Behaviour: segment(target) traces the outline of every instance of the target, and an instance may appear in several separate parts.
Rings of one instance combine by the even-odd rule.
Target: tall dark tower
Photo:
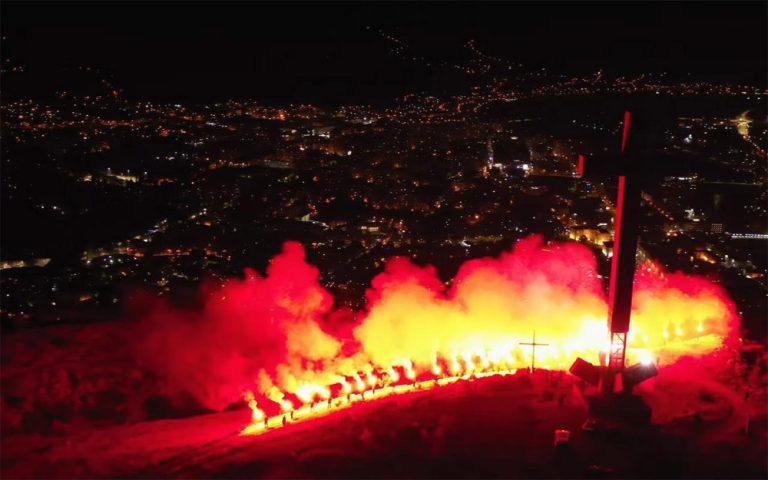
[[[611,270],[609,294],[609,309],[610,347],[608,366],[611,380],[605,383],[605,388],[612,390],[616,379],[621,377],[625,364],[627,334],[629,330],[638,236],[639,215],[641,192],[638,178],[621,174],[618,179],[613,256]],[[625,156],[628,148],[629,130],[631,122],[631,115],[629,111],[624,114],[621,149],[621,155]]]
[[[615,216],[614,252],[612,261],[609,294],[609,313],[610,347],[608,365],[603,369],[578,358],[571,368],[571,373],[595,385],[599,385],[603,394],[630,393],[634,385],[656,374],[655,365],[626,367],[626,346],[631,316],[633,287],[640,222],[641,188],[647,182],[657,181],[666,176],[692,173],[700,161],[689,154],[663,146],[667,128],[676,117],[668,102],[663,108],[637,108],[638,114],[624,111],[620,154],[599,155],[588,158],[579,155],[579,172],[581,176],[598,175],[619,177]]]

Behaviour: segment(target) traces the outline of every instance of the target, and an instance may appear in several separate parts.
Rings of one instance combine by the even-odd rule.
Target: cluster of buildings
[[[605,274],[612,254],[614,180],[579,179],[576,173],[576,155],[616,149],[617,119],[574,110],[557,112],[554,119],[534,102],[541,97],[565,95],[580,84],[603,85],[597,76],[520,93],[494,85],[458,97],[407,96],[387,107],[352,106],[324,109],[308,105],[273,107],[245,101],[189,105],[130,102],[119,97],[47,103],[20,101],[2,105],[4,237],[2,255],[2,324],[23,325],[104,317],[119,312],[137,290],[168,296],[188,295],[203,280],[238,276],[246,266],[262,269],[286,239],[305,243],[309,261],[321,268],[322,280],[341,304],[362,308],[366,286],[389,256],[400,255],[434,265],[447,282],[464,260],[502,252],[523,237],[538,233],[552,239],[579,241],[593,249]],[[710,116],[680,117],[668,137],[668,148],[681,148],[715,160],[722,169],[689,177],[671,177],[644,192],[641,254],[670,268],[719,276],[745,316],[764,314],[765,304],[765,155],[749,141],[765,133],[765,125],[717,112]],[[644,79],[614,81],[611,88],[640,88],[653,82]],[[677,85],[667,93],[695,91],[701,86]],[[750,91],[756,102],[763,93]]]

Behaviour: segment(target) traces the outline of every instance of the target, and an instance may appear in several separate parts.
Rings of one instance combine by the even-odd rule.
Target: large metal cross
[[[668,147],[660,148],[666,132],[663,128],[672,117],[652,118],[651,114],[634,115],[625,110],[623,120],[620,154],[597,155],[589,157],[578,155],[578,167],[580,176],[597,175],[618,177],[618,188],[614,224],[615,230],[609,292],[609,311],[610,349],[607,371],[600,374],[588,362],[578,359],[571,368],[571,372],[593,383],[598,379],[602,379],[603,390],[607,393],[620,389],[624,390],[637,383],[636,378],[625,381],[624,376],[627,334],[629,330],[640,218],[641,188],[647,182],[657,181],[666,176],[686,174],[694,172],[699,159],[682,151],[673,151]],[[630,138],[630,126],[635,133]]]
[[[641,197],[640,181],[625,166],[619,170],[617,199],[615,208],[613,254],[611,269],[609,293],[609,307],[610,347],[608,367],[611,372],[621,371],[625,366],[626,338],[629,328],[637,247],[640,203]],[[613,163],[626,164],[631,161],[627,156],[627,150],[631,117],[630,111],[624,112],[621,146],[621,158]],[[583,176],[589,165],[583,156],[579,156],[579,174]]]

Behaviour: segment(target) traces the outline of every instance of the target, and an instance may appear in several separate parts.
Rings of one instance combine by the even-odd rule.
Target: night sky
[[[325,104],[378,102],[402,94],[421,90],[439,94],[466,87],[451,74],[389,54],[390,44],[375,33],[379,27],[407,42],[414,51],[430,58],[466,60],[465,42],[473,37],[482,51],[535,68],[546,67],[558,73],[585,73],[601,68],[617,75],[667,71],[674,76],[764,85],[766,68],[766,2],[740,3],[567,3],[410,4],[396,3],[165,3],[77,3],[2,2],[3,64],[25,66],[29,79],[22,83],[44,89],[51,73],[81,65],[105,69],[129,98],[201,102],[233,98],[251,98],[273,103],[306,102]],[[12,81],[3,93],[14,94]]]

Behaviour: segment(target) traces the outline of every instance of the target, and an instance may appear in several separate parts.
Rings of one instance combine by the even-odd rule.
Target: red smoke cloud
[[[173,310],[161,303],[142,322],[143,340],[139,346],[139,360],[164,379],[170,394],[188,393],[205,406],[212,409],[220,409],[241,398],[244,389],[251,388],[261,369],[272,375],[277,366],[292,358],[309,359],[325,353],[336,354],[338,342],[329,337],[324,345],[316,344],[317,336],[326,337],[319,329],[317,321],[329,314],[332,306],[332,296],[318,283],[319,271],[304,261],[304,248],[296,242],[286,242],[281,253],[272,259],[265,277],[250,269],[246,270],[244,280],[230,279],[222,286],[206,285],[203,311]]]
[[[374,373],[396,366],[418,374],[441,365],[466,371],[482,364],[518,368],[529,364],[530,352],[518,343],[528,341],[532,333],[551,346],[537,350],[537,366],[566,369],[578,355],[595,360],[607,343],[607,308],[603,280],[597,276],[596,261],[590,250],[576,243],[544,243],[540,236],[527,238],[499,257],[471,260],[462,265],[450,286],[443,285],[432,266],[418,266],[404,258],[392,258],[386,263],[384,271],[372,279],[366,312],[333,309],[333,296],[319,284],[320,271],[306,262],[301,244],[287,241],[281,253],[273,258],[264,277],[248,269],[245,278],[203,288],[204,305],[201,310],[179,310],[160,305],[142,320],[138,359],[163,380],[169,395],[187,394],[210,409],[220,409],[240,400],[245,391],[254,391],[259,404],[289,409],[327,395],[331,384],[361,382]],[[732,303],[719,287],[703,279],[680,274],[666,274],[653,265],[645,265],[637,278],[628,357],[635,360],[650,356],[670,363],[685,354],[703,354],[717,349],[738,324]]]

